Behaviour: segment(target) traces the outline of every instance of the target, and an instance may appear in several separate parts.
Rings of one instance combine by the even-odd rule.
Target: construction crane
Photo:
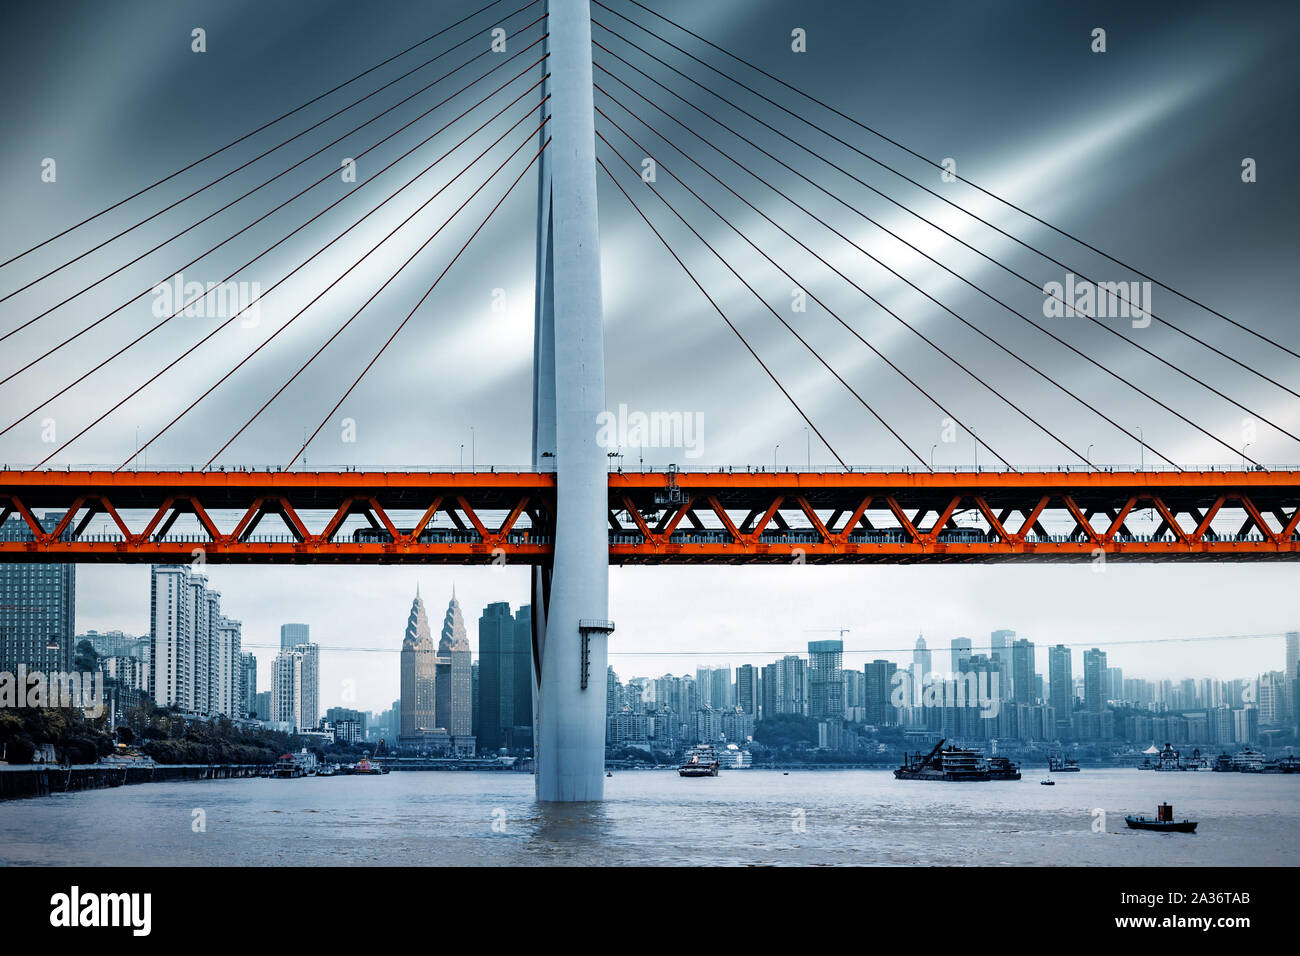
[[[844,635],[849,632],[852,628],[844,627],[825,627],[823,628],[809,628],[803,629],[807,632],[838,632],[840,639],[843,640]]]

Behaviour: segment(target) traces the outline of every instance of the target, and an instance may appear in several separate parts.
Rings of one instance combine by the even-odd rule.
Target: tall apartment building
[[[1065,645],[1059,644],[1048,649],[1048,703],[1054,709],[1058,733],[1068,732],[1072,725],[1072,716],[1074,700],[1071,649]]]
[[[184,711],[204,716],[236,716],[240,705],[239,662],[241,654],[241,624],[222,615],[219,592],[208,590],[206,576],[192,572],[187,566],[154,566],[151,573],[151,608],[149,690],[159,707],[176,706]]]
[[[13,673],[21,664],[33,672],[72,671],[75,651],[75,564],[3,563],[0,567],[0,670]],[[32,540],[31,530],[21,518],[11,517],[0,525],[0,540],[13,541]],[[45,514],[38,520],[46,532],[56,530],[62,514]]]
[[[1012,689],[1012,698],[1014,702],[1027,705],[1035,703],[1037,696],[1037,686],[1035,664],[1035,645],[1027,639],[1018,639],[1013,642],[1011,649]]]
[[[281,625],[281,650],[287,650],[299,645],[310,644],[309,625],[301,623],[287,623]]]
[[[844,714],[844,690],[842,669],[843,651],[843,641],[836,639],[808,642],[809,664],[808,671],[809,705],[808,716],[819,719],[832,718],[842,718]]]
[[[1011,646],[1016,638],[1016,630],[1008,629],[1000,629],[991,632],[990,641],[990,652],[989,656],[999,675],[999,692],[1002,700],[1011,700],[1012,694],[1012,671]]]
[[[319,722],[319,646],[309,643],[282,650],[272,663],[271,720],[288,724],[299,730],[315,729]]]
[[[239,706],[240,716],[246,716],[256,711],[257,685],[257,659],[252,653],[245,653],[240,655],[240,665]]]
[[[876,659],[864,665],[865,684],[864,693],[866,711],[864,716],[867,723],[879,727],[896,724],[899,718],[892,701],[894,686],[894,675],[898,668],[894,662],[882,659]]]
[[[760,701],[758,695],[759,674],[758,669],[751,665],[745,664],[736,669],[736,705],[747,714],[757,716]]]

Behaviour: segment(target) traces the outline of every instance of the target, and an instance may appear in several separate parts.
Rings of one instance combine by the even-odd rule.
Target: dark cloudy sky
[[[1298,17],[1287,4],[933,2],[924,4],[672,0],[654,8],[935,159],[955,158],[958,172],[1292,348],[1300,187],[1295,180]],[[128,1],[8,3],[0,50],[5,96],[0,103],[0,260],[9,257],[391,55],[482,3]],[[742,166],[766,178],[990,335],[1180,463],[1233,463],[1247,439],[1252,459],[1296,462],[1297,445],[1263,420],[1300,434],[1300,400],[1167,329],[1110,321],[1120,339],[1079,319],[1043,319],[1041,295],[597,27],[593,36],[824,187],[1117,372],[1108,377],[599,50],[596,59],[720,148],[714,152],[598,70],[598,82],[726,182],[1077,449],[1104,463],[1137,463],[1137,443],[983,340],[750,177]],[[1274,631],[1296,627],[1291,568],[1075,568],[616,570],[617,650],[701,650],[741,664],[743,651],[802,647],[804,626],[851,625],[850,647],[900,647],[923,630],[935,645],[1009,625],[1040,643]],[[447,467],[474,448],[478,464],[521,465],[529,458],[535,180],[527,176],[307,452],[308,466]],[[505,0],[484,16],[0,271],[0,295],[8,294],[466,37],[471,43],[0,305],[0,334],[30,319],[319,148],[322,154],[0,343],[2,376],[129,300],[498,63],[491,54],[334,146],[328,143],[487,47],[487,26],[525,1]],[[804,424],[614,188],[600,181],[609,406],[703,414],[703,464],[767,463],[802,464]],[[974,462],[971,435],[944,444],[940,413],[817,306],[790,314],[791,284],[672,179],[682,177],[817,296],[1017,466],[1072,462],[1068,452],[707,178],[600,93],[596,100],[661,163],[657,187],[913,446],[943,466]],[[265,299],[256,328],[230,327],[52,460],[116,465],[265,339],[524,113],[531,94]],[[522,571],[212,569],[250,643],[272,643],[281,620],[309,620],[322,643],[396,647],[416,579],[439,605],[454,576],[471,620],[486,601],[526,595]],[[203,463],[516,147],[533,124],[527,121],[147,451],[149,463]],[[0,389],[1,428],[39,408],[0,439],[0,461],[36,463],[218,324],[182,316],[55,402],[46,399],[156,321],[148,293]],[[343,194],[352,196],[237,277],[267,287],[533,83],[536,69],[379,178],[377,170],[537,58],[528,53],[360,159],[356,185],[331,178],[190,268],[185,278],[215,282]],[[527,146],[219,460],[227,465],[286,462],[436,276],[533,152]],[[600,153],[848,463],[906,463],[905,452],[603,145]],[[595,17],[822,155],[1042,285],[1064,273],[598,8]],[[676,33],[672,37],[702,57],[1083,273],[1107,282],[1138,278],[1032,223]],[[1280,639],[1169,650],[1117,649],[1115,663],[1154,677],[1280,667]],[[1157,287],[1153,311],[1292,388],[1300,362]],[[146,627],[147,569],[81,569],[80,625]],[[396,697],[396,665],[383,654],[338,655],[326,661],[326,683],[355,678],[367,707]],[[1243,411],[1131,347],[1134,341],[1209,383],[1259,415],[1250,438]],[[624,675],[693,668],[696,658],[612,658]],[[1231,451],[1137,394],[1136,383],[1239,451]],[[665,35],[673,31],[622,0],[608,5]],[[601,121],[601,130],[634,165],[645,156]],[[681,451],[646,449],[648,465],[681,460]],[[509,40],[508,56],[539,35],[537,26]],[[207,53],[190,52],[193,28],[207,31]],[[358,441],[341,442],[341,418],[355,419]],[[1257,161],[1258,182],[1240,181],[1244,157]],[[1106,29],[1107,53],[1091,53],[1091,32]],[[57,182],[40,181],[43,159],[57,162]],[[806,30],[807,53],[791,51],[793,29]],[[510,19],[512,30],[536,17],[537,6]],[[815,442],[814,465],[833,459]]]

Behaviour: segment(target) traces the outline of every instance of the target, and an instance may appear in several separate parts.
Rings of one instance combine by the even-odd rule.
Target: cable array
[[[1031,361],[971,310],[957,309],[881,258],[822,213],[799,200],[788,186],[762,174],[755,159],[778,166],[789,183],[803,183],[905,250],[922,258],[1067,353],[1072,366],[1086,365],[1253,466],[1264,467],[1178,405],[1160,395],[1144,377],[1123,374],[1095,356],[1095,343],[1072,343],[873,215],[831,182],[837,175],[1048,298],[1071,305],[1018,269],[915,210],[907,201],[862,178],[830,157],[816,136],[821,136],[1094,286],[1087,270],[1068,264],[963,206],[816,121],[806,106],[808,102],[942,170],[943,166],[636,0],[626,0],[626,11],[615,9],[616,0],[593,0],[593,63],[596,74],[598,135],[607,148],[618,152],[598,130],[613,130],[930,402],[942,408],[934,392],[906,374],[746,230],[725,217],[685,177],[668,170],[657,155],[666,147],[1090,469],[1097,467],[1001,385],[956,357],[945,333],[927,333],[881,300],[882,290],[869,290],[851,268],[835,266],[829,254],[800,237],[809,221],[1095,417],[1180,471],[1180,464],[1064,382],[1059,372],[1038,361]],[[1230,395],[1225,389],[1086,313],[1079,313],[1092,328],[1293,441],[1300,442],[1300,433],[1273,415]],[[1298,358],[1300,354],[967,180],[959,181],[1174,294],[1230,325]],[[1151,320],[1296,399],[1300,392],[1179,324],[1148,311]],[[705,160],[699,146],[781,203],[782,215]],[[726,57],[726,69],[710,62],[663,32],[664,25]],[[793,104],[768,96],[747,79],[745,69],[754,72],[807,102]],[[764,118],[736,99],[743,95],[780,111],[800,127]],[[620,124],[607,110],[614,106],[654,138],[647,146]],[[688,146],[645,117],[648,108],[680,128],[692,140]],[[784,158],[739,127],[747,125],[789,147]],[[987,437],[946,410],[945,414],[988,448]],[[915,459],[916,453],[891,425],[879,422]],[[663,196],[660,197],[693,233],[696,226]],[[722,264],[753,293],[753,286],[728,261]],[[812,172],[799,168],[793,157],[799,156],[817,165]],[[1135,305],[1119,292],[1112,293],[1126,306]],[[707,132],[683,115],[704,120]],[[795,210],[799,224],[783,213]]]
[[[654,235],[765,376],[841,466],[848,467],[826,426],[813,422],[808,398],[782,382],[763,342],[713,286],[736,281],[800,359],[806,355],[862,408],[867,422],[922,470],[933,470],[902,422],[901,395],[940,412],[1012,472],[1020,467],[996,448],[1003,440],[984,410],[951,397],[955,382],[1040,433],[1088,471],[1098,467],[1045,412],[1018,393],[1017,378],[988,370],[989,355],[1179,471],[1186,467],[1102,407],[1088,389],[1069,384],[1063,372],[1084,368],[1256,467],[1264,467],[1151,381],[1147,369],[1164,370],[1194,387],[1198,398],[1241,412],[1290,440],[1300,442],[1290,418],[1233,394],[1233,389],[1088,314],[1068,339],[926,246],[913,232],[974,255],[1004,275],[1067,307],[1072,304],[980,241],[963,237],[917,209],[914,201],[928,196],[1029,254],[1099,287],[1067,254],[1052,254],[962,202],[963,193],[932,188],[905,168],[912,159],[942,171],[940,163],[636,0],[592,0],[596,162],[610,184]],[[420,243],[350,314],[311,342],[302,357],[206,460],[212,468],[351,327],[374,324],[372,305],[524,151],[532,137],[545,138],[550,109],[547,16],[537,0],[521,5],[495,0],[238,137],[0,262],[6,278],[32,253],[75,236],[82,244],[33,276],[13,279],[0,299],[6,318],[0,343],[24,332],[152,256],[235,207],[249,211],[298,169],[311,170],[312,182],[249,216],[249,220],[116,307],[78,324],[0,373],[0,389],[38,368],[166,283],[278,215],[272,241],[220,281],[230,282],[350,201],[359,214],[228,317],[151,370],[133,369],[128,387],[39,463],[47,464],[204,348],[277,291],[392,203],[409,202],[398,225],[319,283],[282,323],[208,384],[118,467],[152,446],[246,367],[395,237],[418,231]],[[315,212],[293,213],[339,170],[322,154],[410,104],[420,112],[354,153],[357,160],[388,145],[401,154]],[[1227,328],[1295,359],[1300,353],[962,176],[958,185],[1163,289]],[[106,248],[125,249],[149,224],[186,209],[184,226],[38,311],[19,306],[27,292],[68,280],[62,273]],[[61,382],[41,401],[0,427],[3,437],[75,389],[103,381],[104,372],[211,294],[210,286]],[[547,149],[548,136],[287,464],[296,463],[327,421],[365,378]],[[1152,322],[1208,356],[1296,400],[1300,389],[1207,339],[1183,317],[1159,316],[1146,310]],[[889,401],[868,397],[845,370],[854,357],[818,346],[818,324],[851,339],[890,385]],[[882,246],[936,270],[979,298],[962,307],[883,255]],[[762,278],[776,275],[821,309],[793,322],[763,294]],[[202,196],[249,169],[259,181],[209,212],[196,210]],[[437,141],[442,153],[376,201],[380,181]],[[456,183],[469,195],[432,229],[410,225]],[[416,202],[421,179],[460,150],[475,152],[445,183]],[[944,372],[923,376],[890,340],[895,326]],[[104,238],[90,235],[97,221],[118,209],[138,209],[144,197],[162,197]],[[1097,340],[1113,344],[1142,369],[1122,372],[1097,354]],[[841,148],[888,175],[889,187],[863,179],[857,162],[836,161]],[[862,314],[835,307],[829,287],[870,304]],[[202,180],[167,199],[164,187],[205,166]],[[1045,352],[1033,357],[1001,327],[1009,321]],[[513,53],[502,55],[485,40],[487,29],[509,36]],[[872,152],[877,139],[911,158],[889,163]],[[293,155],[313,132],[332,139],[301,157]],[[652,156],[664,182],[642,177],[636,165]],[[326,114],[291,130],[288,121],[316,106]],[[461,122],[476,126],[449,145],[440,143]],[[907,230],[891,223],[874,205],[907,217]],[[381,110],[377,96],[391,89],[398,99]],[[436,126],[405,147],[404,133]],[[259,136],[273,133],[273,141],[253,148]],[[521,126],[531,132],[509,149]]]

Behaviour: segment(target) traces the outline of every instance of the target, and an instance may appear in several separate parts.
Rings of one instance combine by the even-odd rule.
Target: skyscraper
[[[310,643],[309,630],[309,625],[300,623],[289,623],[281,625],[281,650],[286,650],[296,646]]]
[[[1084,710],[1090,713],[1100,713],[1105,704],[1108,686],[1107,663],[1106,653],[1094,648],[1084,652]]]
[[[240,710],[240,716],[246,716],[256,711],[257,685],[257,664],[256,657],[251,653],[240,654],[240,684],[239,688]]]
[[[761,710],[762,719],[769,719],[775,715],[783,712],[781,708],[782,684],[782,666],[779,661],[763,666],[761,685],[762,689]]]
[[[913,654],[913,662],[911,666],[911,690],[909,706],[920,706],[925,684],[932,672],[932,664],[931,653],[928,649],[923,635],[918,635]]]
[[[1300,665],[1300,631],[1292,631],[1285,634],[1285,674],[1288,680],[1293,680],[1297,678]],[[1297,710],[1300,710],[1300,701],[1296,701]]]
[[[20,664],[32,671],[72,671],[75,643],[75,564],[5,563],[0,565],[0,671],[15,672]],[[11,517],[0,525],[0,541],[32,540],[31,530],[21,518]],[[38,521],[47,533],[55,530],[63,515],[46,513]]]
[[[1000,629],[991,632],[990,649],[990,658],[999,675],[999,691],[1001,700],[1010,700],[1012,695],[1012,671],[1010,647],[1016,636],[1016,631],[1009,629]]]
[[[843,641],[836,639],[808,642],[809,662],[808,674],[809,696],[809,717],[822,719],[843,717],[844,711],[843,680],[842,675]]]
[[[877,659],[864,665],[865,677],[865,687],[864,692],[866,712],[865,719],[867,723],[878,727],[894,724],[897,719],[891,700],[893,688],[893,677],[898,667],[894,662],[882,659]]]
[[[465,738],[473,735],[472,694],[472,654],[460,606],[454,592],[446,612],[440,638],[437,661],[436,712],[436,726],[443,727],[455,738]]]
[[[699,698],[699,706],[721,706],[720,702],[715,703],[712,698],[713,688],[712,674],[714,669],[710,666],[701,666],[696,668],[695,681]]]
[[[532,718],[531,631],[531,606],[521,606],[517,616],[512,616],[508,602],[496,602],[487,606],[479,620],[479,707],[476,731],[479,749],[483,751],[526,746],[531,733]]]
[[[515,747],[532,746],[533,722],[532,625],[531,604],[520,605],[515,615],[512,676],[514,683],[514,697],[515,711],[509,745]]]
[[[401,654],[401,684],[400,737],[418,737],[421,733],[438,728],[436,707],[437,654],[432,639],[425,608],[417,589],[417,593],[413,601],[404,636]]]
[[[1037,687],[1035,665],[1035,645],[1026,639],[1018,639],[1013,644],[1011,650],[1012,683],[1013,699],[1018,704],[1034,704],[1036,697]]]
[[[1069,729],[1072,724],[1072,714],[1074,701],[1071,652],[1069,647],[1059,644],[1048,649],[1049,676],[1048,702],[1054,710],[1058,734]]]
[[[752,715],[757,715],[759,702],[757,693],[758,675],[757,669],[752,665],[745,664],[736,669],[736,705],[746,713]]]
[[[781,669],[780,679],[781,687],[781,712],[804,716],[808,715],[808,698],[807,663],[803,658],[796,655],[786,655],[778,663]],[[697,704],[701,706],[706,702],[701,698]]]
[[[313,644],[303,644],[281,651],[272,663],[271,720],[287,724],[299,730],[315,729],[318,723],[319,705],[319,648]]]
[[[950,665],[951,669],[956,675],[967,670],[972,652],[972,643],[969,638],[959,637],[951,640]]]
[[[710,694],[712,706],[716,709],[726,709],[734,706],[735,702],[730,665],[725,664],[713,669],[711,674],[712,688]]]

